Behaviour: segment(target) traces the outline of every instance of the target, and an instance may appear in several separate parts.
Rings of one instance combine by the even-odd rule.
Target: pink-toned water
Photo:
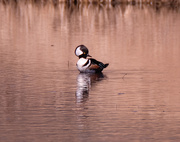
[[[93,142],[147,141],[180,141],[180,63],[180,15],[179,11],[166,8],[157,10],[149,6],[135,6],[119,5],[115,7],[109,6],[93,6],[93,5],[74,7],[69,7],[61,3],[55,7],[50,4],[45,5],[28,3],[9,4],[3,5],[1,2],[0,7],[0,119],[0,141],[5,142],[50,142],[54,141]],[[111,64],[103,72],[103,74],[80,74],[76,68],[76,63],[78,59],[74,54],[74,49],[78,44],[83,44],[88,47],[91,55],[95,58],[106,63]]]

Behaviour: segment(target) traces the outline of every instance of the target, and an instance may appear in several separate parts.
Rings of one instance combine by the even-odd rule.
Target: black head
[[[75,51],[75,55],[79,57],[79,58],[83,58],[81,57],[86,58],[87,56],[92,57],[87,53],[89,52],[86,46],[82,45],[80,45],[76,47]]]

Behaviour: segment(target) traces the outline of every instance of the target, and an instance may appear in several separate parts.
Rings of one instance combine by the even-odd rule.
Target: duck
[[[84,45],[80,45],[76,47],[75,52],[75,54],[78,58],[79,56],[79,59],[76,64],[78,70],[82,73],[97,73],[102,72],[104,68],[105,68],[110,64],[108,63],[105,64],[101,62],[96,60],[97,59],[91,58],[93,56],[89,55],[89,51],[87,47]]]

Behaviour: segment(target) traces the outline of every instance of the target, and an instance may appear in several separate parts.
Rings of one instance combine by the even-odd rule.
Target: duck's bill
[[[89,57],[93,57],[92,56],[88,54],[87,56]]]

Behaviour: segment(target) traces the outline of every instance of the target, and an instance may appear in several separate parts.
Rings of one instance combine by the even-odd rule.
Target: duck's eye
[[[87,54],[85,52],[82,54]]]

